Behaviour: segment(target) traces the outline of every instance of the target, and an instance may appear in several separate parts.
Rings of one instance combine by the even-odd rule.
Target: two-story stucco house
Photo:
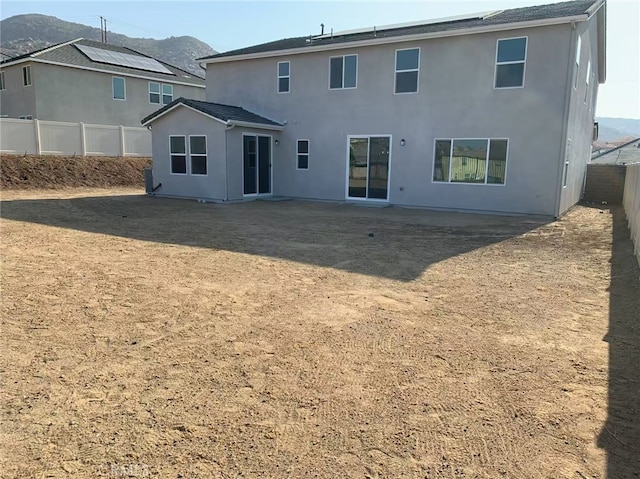
[[[559,216],[580,199],[589,157],[598,84],[605,82],[606,0],[579,0],[561,3],[498,11],[453,18],[286,39],[201,58],[206,68],[206,102],[180,98],[142,120],[153,132],[153,177],[157,195],[225,201],[243,200],[263,195],[313,199],[377,203],[431,208]]]
[[[197,99],[205,99],[205,84],[204,79],[130,49],[83,39],[76,39],[0,62],[0,113],[3,117],[71,122],[80,122],[103,125],[140,126],[140,120],[162,106],[181,96],[186,96]]]

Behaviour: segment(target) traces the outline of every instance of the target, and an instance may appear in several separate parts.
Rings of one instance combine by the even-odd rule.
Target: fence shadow
[[[431,264],[520,235],[544,224],[541,218],[469,214],[397,208],[371,208],[340,204],[297,201],[260,201],[232,204],[203,204],[191,201],[133,196],[107,196],[64,199],[11,200],[1,202],[1,216],[7,219],[154,242],[224,250],[277,258],[403,281],[415,280]]]
[[[613,218],[613,242],[612,246],[609,321],[609,329],[605,339],[609,345],[608,418],[598,438],[598,446],[606,450],[607,458],[607,477],[611,479],[640,477],[640,270],[634,256],[624,211],[622,207],[611,207]]]

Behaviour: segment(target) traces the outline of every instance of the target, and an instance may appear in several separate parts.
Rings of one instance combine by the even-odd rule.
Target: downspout
[[[555,203],[554,210],[554,218],[558,219],[560,215],[560,207],[563,184],[563,175],[564,165],[566,161],[567,147],[567,141],[569,122],[571,99],[573,91],[573,62],[575,61],[577,29],[575,21],[571,23],[572,28],[570,50],[567,65],[567,71],[565,85],[565,102],[563,116],[563,123],[560,150],[560,159],[556,176],[557,182]]]
[[[225,187],[225,194],[224,201],[229,201],[228,192],[228,173],[229,167],[228,163],[229,159],[228,154],[228,146],[227,148],[228,143],[227,138],[228,140],[228,132],[233,129],[237,125],[227,123],[227,127],[225,130]]]

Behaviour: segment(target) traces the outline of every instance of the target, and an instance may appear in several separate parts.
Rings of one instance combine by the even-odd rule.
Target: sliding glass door
[[[390,157],[390,136],[350,136],[348,139],[349,145],[347,198],[379,200],[388,200],[388,192]]]

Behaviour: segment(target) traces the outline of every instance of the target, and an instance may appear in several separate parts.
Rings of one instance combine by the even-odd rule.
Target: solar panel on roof
[[[155,59],[138,55],[129,54],[77,44],[75,46],[92,61],[142,70],[168,74],[174,75],[174,73]]]
[[[441,23],[445,23],[466,20],[471,20],[487,18],[496,14],[498,11],[489,11],[480,13],[468,14],[439,18],[403,23],[383,25],[336,32],[313,37],[314,40],[318,39],[329,38],[336,36],[348,35],[361,33],[376,32],[394,29],[421,26]]]

